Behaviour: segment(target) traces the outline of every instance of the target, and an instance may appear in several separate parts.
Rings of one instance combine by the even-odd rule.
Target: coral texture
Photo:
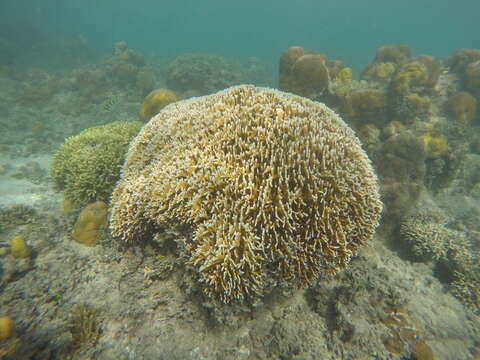
[[[382,207],[379,197],[377,178],[369,160],[354,132],[332,111],[324,105],[304,98],[274,90],[245,85],[230,88],[212,95],[178,102],[167,107],[148,123],[131,144],[120,180],[112,195],[111,229],[114,236],[128,243],[153,234],[165,225],[189,224],[194,233],[184,241],[189,260],[198,271],[206,294],[226,302],[249,299],[263,293],[268,283],[298,286],[308,285],[322,273],[333,273],[347,265],[351,257],[372,235],[378,223]]]
[[[138,122],[115,122],[110,124],[87,129],[83,131],[78,135],[70,138],[60,147],[53,159],[51,171],[51,175],[56,189],[63,191],[65,198],[71,201],[76,205],[82,205],[99,200],[108,201],[114,186],[120,176],[120,167],[124,160],[129,142],[140,130],[142,123]]]

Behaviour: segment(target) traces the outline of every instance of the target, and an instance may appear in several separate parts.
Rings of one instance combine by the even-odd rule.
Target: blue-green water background
[[[443,59],[458,48],[472,47],[480,49],[480,1],[476,0],[311,0],[244,0],[240,1],[196,0],[175,0],[171,1],[149,0],[134,1],[116,0],[0,0],[0,24],[11,23],[26,24],[52,37],[83,36],[91,47],[102,52],[110,51],[114,43],[122,40],[127,42],[130,48],[149,54],[170,57],[185,53],[206,53],[241,58],[256,57],[270,61],[277,61],[279,54],[289,46],[298,45],[327,54],[329,58],[343,60],[346,65],[359,69],[371,61],[378,47],[389,44],[406,44],[412,47],[415,54],[427,54]]]

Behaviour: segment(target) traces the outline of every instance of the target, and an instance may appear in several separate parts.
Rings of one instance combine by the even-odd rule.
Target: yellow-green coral
[[[12,319],[8,317],[0,317],[0,342],[8,339],[12,337],[14,333],[14,324]]]
[[[110,124],[84,130],[78,135],[67,139],[54,156],[51,171],[51,175],[56,189],[63,191],[65,199],[70,200],[77,205],[82,205],[99,200],[108,202],[111,192],[120,175],[120,168],[123,162],[130,141],[140,130],[142,123],[138,122],[115,122]]]
[[[404,95],[411,91],[412,86],[421,85],[426,82],[428,78],[427,69],[425,65],[420,62],[415,61],[407,64],[400,69],[395,75],[392,81],[392,88],[395,93],[399,95]]]
[[[30,250],[27,246],[24,239],[22,235],[16,235],[10,242],[10,250],[12,257],[17,258],[29,258],[30,256]]]
[[[396,65],[391,62],[385,62],[381,63],[375,63],[368,65],[365,69],[362,74],[362,79],[372,81],[384,81],[389,80],[396,70]]]
[[[335,82],[338,84],[350,84],[352,81],[353,76],[352,69],[347,67],[339,71],[335,78]]]
[[[167,105],[177,100],[176,93],[168,89],[162,88],[151,91],[144,101],[140,107],[139,116],[140,121],[145,122],[149,120],[155,115],[163,108]]]
[[[369,160],[354,132],[332,111],[323,104],[280,91],[250,86],[238,86],[207,96],[181,101],[167,107],[149,122],[131,144],[120,180],[112,196],[110,225],[113,235],[123,241],[133,243],[146,236],[152,236],[163,227],[175,224],[188,224],[193,232],[184,241],[188,263],[194,266],[207,295],[228,302],[259,296],[269,286],[282,283],[291,286],[308,285],[322,273],[333,273],[347,265],[351,257],[372,235],[377,225],[382,208],[376,176]]]
[[[6,317],[0,317],[0,359],[8,359],[13,358],[14,354],[19,342],[19,338],[15,334],[14,324],[13,320],[9,317],[5,316]]]
[[[73,239],[79,243],[88,246],[95,246],[98,241],[101,237],[103,232],[107,226],[108,207],[103,201],[97,201],[97,202],[87,205],[80,213],[74,225],[74,230],[72,234]]]
[[[425,155],[428,157],[437,157],[443,155],[448,149],[448,145],[446,139],[442,136],[433,136],[428,134],[421,137]]]

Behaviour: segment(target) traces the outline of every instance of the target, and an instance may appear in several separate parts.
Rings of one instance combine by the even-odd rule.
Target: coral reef
[[[396,67],[395,63],[389,62],[382,62],[380,63],[372,63],[367,66],[362,72],[361,77],[363,80],[376,82],[380,83],[384,82],[388,83],[395,72],[396,71]]]
[[[64,197],[78,205],[84,205],[96,201],[108,201],[114,186],[120,175],[120,168],[123,162],[130,141],[140,130],[142,123],[138,122],[116,122],[84,130],[78,135],[67,139],[54,156],[51,169],[51,175],[56,190],[63,190]]]
[[[480,49],[467,49],[457,49],[454,54],[450,56],[446,59],[446,63],[450,68],[454,72],[459,73],[463,73],[468,65],[472,63],[480,60]]]
[[[166,76],[166,83],[168,87],[178,93],[185,94],[188,96],[197,96],[210,94],[233,85],[244,83],[246,79],[239,64],[219,56],[195,54],[178,56],[169,66]]]
[[[13,229],[17,226],[27,224],[33,221],[36,217],[36,212],[30,207],[23,205],[13,205],[4,208],[0,208],[0,232]]]
[[[405,45],[388,45],[386,46],[380,47],[377,51],[374,61],[374,63],[389,63],[400,64],[404,63],[407,59],[411,57],[412,52],[409,46]]]
[[[448,149],[448,145],[446,139],[442,136],[423,135],[421,138],[423,145],[424,152],[427,158],[433,158],[438,157],[444,154]]]
[[[5,316],[0,318],[0,359],[10,359],[15,353],[19,340],[15,335],[14,322],[10,317]]]
[[[274,283],[292,286],[306,286],[323,273],[334,273],[346,265],[351,257],[372,235],[377,225],[382,206],[379,197],[377,179],[369,160],[351,129],[332,111],[323,105],[294,95],[252,86],[237,86],[210,96],[182,101],[166,108],[148,123],[131,144],[119,183],[113,192],[110,225],[113,236],[129,243],[158,232],[162,227],[174,224],[185,224],[192,227],[193,234],[185,239],[185,248],[189,261],[197,270],[206,294],[226,302],[255,298]]]
[[[473,93],[478,97],[480,97],[480,60],[473,62],[468,65],[465,70],[465,87]]]
[[[101,332],[100,325],[98,319],[98,311],[88,305],[83,304],[75,305],[72,310],[69,328],[73,341],[74,350],[78,350],[83,347],[88,346],[93,346],[97,342]]]
[[[10,242],[10,250],[12,257],[21,259],[30,257],[30,250],[27,246],[23,237],[19,235],[16,235]]]
[[[139,120],[143,122],[147,122],[163,108],[170,103],[175,102],[177,99],[175,92],[165,88],[161,88],[152,91],[144,100],[140,108],[139,115]]]
[[[106,74],[110,76],[120,87],[126,87],[136,83],[139,73],[145,65],[145,60],[142,54],[128,48],[127,43],[123,42],[119,42],[114,45],[114,52],[112,56],[106,60]]]
[[[353,113],[352,116],[359,121],[366,122],[372,122],[381,124],[385,122],[385,120],[387,109],[387,96],[383,91],[372,89],[362,90],[351,92],[350,99]]]
[[[322,55],[307,51],[300,47],[291,47],[283,52],[280,59],[279,75],[280,89],[313,99],[318,99],[328,88],[330,75],[326,62],[326,57]]]
[[[441,269],[440,273],[444,281],[448,282],[451,293],[462,301],[469,310],[478,313],[480,309],[480,293],[477,288],[480,283],[480,267],[477,260],[477,255],[468,233],[463,232],[449,227],[452,220],[436,207],[422,205],[422,207],[416,207],[401,223],[401,236],[415,257],[423,261],[433,261],[437,267]]]
[[[470,122],[474,119],[476,115],[477,105],[477,100],[473,96],[466,92],[461,91],[456,93],[449,97],[445,104],[445,112],[449,115],[455,120],[466,122]]]
[[[14,333],[14,324],[12,319],[8,317],[1,317],[0,320],[0,341],[3,341],[12,337]]]
[[[150,67],[145,67],[141,69],[140,70],[136,76],[136,87],[144,96],[153,91],[155,87],[156,77],[156,73],[154,69]]]
[[[446,63],[454,73],[458,74],[466,89],[477,97],[480,97],[480,50],[476,49],[459,49],[451,56],[447,58]]]
[[[413,92],[415,88],[424,86],[427,82],[428,76],[427,69],[421,62],[417,61],[413,61],[403,65],[395,74],[392,80],[391,87],[394,93],[398,96],[407,94]]]
[[[427,260],[438,260],[443,258],[447,255],[450,243],[454,242],[462,234],[445,226],[448,220],[446,216],[437,211],[427,210],[421,211],[414,211],[412,215],[406,217],[401,225],[401,234],[404,240],[409,244],[413,254],[418,257]]]
[[[95,246],[101,237],[107,226],[108,207],[103,201],[97,201],[97,202],[87,205],[80,213],[74,225],[74,229],[72,235],[73,239],[79,243],[88,246]]]

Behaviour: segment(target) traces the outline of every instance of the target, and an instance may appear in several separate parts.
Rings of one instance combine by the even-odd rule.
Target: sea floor
[[[11,234],[0,234],[3,243],[16,233],[24,233],[32,255],[29,259],[14,259],[6,253],[2,257],[1,311],[14,320],[17,345],[13,358],[20,359],[363,359],[406,359],[423,346],[430,348],[436,359],[466,360],[475,358],[480,336],[480,318],[466,313],[461,303],[448,293],[432,272],[432,265],[405,261],[385,246],[385,240],[378,236],[354,259],[349,267],[331,279],[323,279],[310,289],[293,291],[279,289],[266,296],[262,303],[250,308],[215,308],[203,298],[188,293],[190,279],[184,268],[176,264],[174,258],[157,254],[150,248],[121,250],[107,240],[92,248],[78,244],[70,237],[73,216],[60,215],[60,194],[52,191],[47,178],[39,184],[9,176],[26,162],[35,162],[47,172],[49,164],[47,156],[3,160],[9,170],[0,176],[2,192],[1,207],[22,204],[33,208],[36,212],[27,223],[17,226]],[[78,304],[92,310],[97,336],[83,344],[78,344],[73,329]]]

